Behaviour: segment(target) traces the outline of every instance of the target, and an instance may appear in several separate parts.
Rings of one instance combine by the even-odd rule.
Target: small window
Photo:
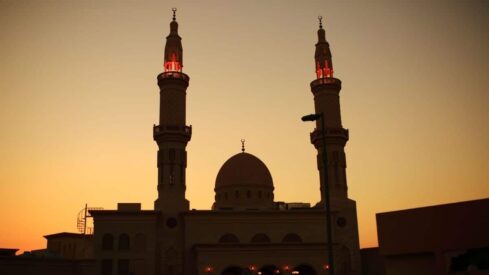
[[[130,247],[130,240],[129,235],[125,234],[121,234],[119,237],[118,248],[120,250],[128,250]]]
[[[104,234],[102,238],[102,250],[112,250],[114,245],[114,240],[112,235],[110,234]],[[64,245],[63,248],[64,251],[66,249]]]
[[[239,239],[233,234],[229,234],[229,233],[220,237],[219,242],[220,243],[239,243]]]

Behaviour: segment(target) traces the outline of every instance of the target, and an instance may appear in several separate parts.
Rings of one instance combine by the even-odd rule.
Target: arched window
[[[271,242],[270,238],[265,234],[261,233],[254,235],[251,240],[252,243],[267,243]]]
[[[142,252],[146,250],[146,235],[142,234],[143,233],[139,233],[135,235],[134,242],[134,249],[138,252]]]
[[[298,235],[294,233],[290,233],[286,235],[285,235],[283,239],[282,238],[282,242],[294,243],[298,243],[302,242],[302,238]]]
[[[112,235],[110,234],[104,234],[102,238],[102,250],[112,250],[114,246],[114,239]]]
[[[229,233],[220,237],[219,242],[220,243],[239,243],[239,239],[233,234],[229,234]]]
[[[119,235],[118,245],[118,249],[121,250],[128,250],[130,247],[130,240],[129,235],[125,234],[120,234],[122,235]]]

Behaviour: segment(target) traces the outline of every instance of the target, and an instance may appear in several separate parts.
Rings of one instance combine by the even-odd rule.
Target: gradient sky
[[[193,136],[188,146],[187,195],[193,209],[209,209],[213,203],[215,178],[220,167],[228,158],[240,151],[240,139],[245,138],[247,151],[266,163],[274,179],[276,201],[316,203],[319,199],[319,181],[315,161],[316,151],[308,140],[314,124],[301,122],[300,117],[315,111],[309,84],[315,77],[313,60],[318,14],[324,17],[327,38],[331,46],[336,77],[342,80],[341,102],[343,125],[350,130],[350,140],[346,147],[349,196],[357,202],[361,247],[377,246],[375,213],[422,206],[489,197],[489,1],[301,1],[273,0],[237,1],[4,1],[0,1],[0,206],[1,211],[0,246],[29,250],[45,247],[44,235],[63,231],[76,232],[76,214],[86,204],[112,210],[120,202],[141,202],[144,209],[152,209],[157,193],[156,145],[152,138],[152,125],[158,121],[159,93],[155,77],[162,71],[165,38],[168,33],[172,7],[176,6],[184,50],[184,70],[191,78],[187,96],[187,123],[193,125]]]

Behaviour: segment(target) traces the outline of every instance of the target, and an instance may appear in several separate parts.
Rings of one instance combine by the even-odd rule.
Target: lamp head
[[[321,118],[321,114],[312,114],[304,116],[300,119],[305,122],[306,121],[315,121]]]

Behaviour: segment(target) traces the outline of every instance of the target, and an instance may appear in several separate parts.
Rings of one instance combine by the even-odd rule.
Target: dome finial
[[[245,150],[245,139],[241,139],[242,146],[241,150],[244,154]]]
[[[176,13],[177,9],[176,8],[172,8],[173,14],[173,21],[176,21]]]
[[[319,24],[319,28],[322,29],[323,28],[322,23],[322,16],[320,16],[322,15],[318,16]]]

